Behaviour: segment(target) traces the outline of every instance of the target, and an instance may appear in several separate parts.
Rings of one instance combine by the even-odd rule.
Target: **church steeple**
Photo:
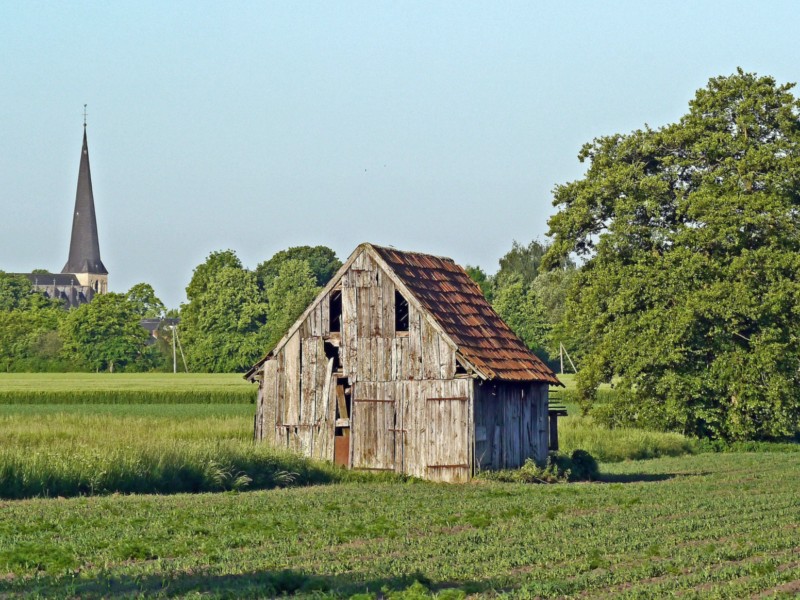
[[[98,292],[105,292],[107,283],[107,271],[100,258],[99,242],[90,171],[86,127],[86,115],[84,110],[84,131],[71,238],[68,260],[61,273],[71,273],[81,275],[87,282],[82,285],[90,285]]]

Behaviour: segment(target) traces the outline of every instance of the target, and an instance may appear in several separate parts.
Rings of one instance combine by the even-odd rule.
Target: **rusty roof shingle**
[[[370,245],[401,280],[425,310],[429,312],[456,344],[460,353],[480,371],[490,379],[499,379],[513,381],[539,381],[560,385],[555,373],[533,354],[497,314],[464,269],[455,263],[452,259]]]

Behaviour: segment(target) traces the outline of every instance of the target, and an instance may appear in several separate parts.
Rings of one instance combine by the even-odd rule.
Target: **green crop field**
[[[711,454],[604,465],[606,483],[535,486],[483,482],[461,486],[423,483],[354,483],[254,492],[159,496],[121,496],[13,501],[0,504],[0,596],[83,597],[156,595],[202,597],[267,597],[284,592],[321,596],[398,590],[451,598],[471,594],[517,597],[580,597],[648,598],[678,595],[687,598],[793,597],[800,589],[800,454]]]
[[[255,401],[257,389],[255,385],[244,380],[240,374],[210,374],[96,373],[0,373],[0,404],[85,404],[190,403],[246,403]]]
[[[606,430],[577,413],[559,422],[564,448],[587,447],[601,458],[602,481],[588,484],[529,485],[479,481],[463,485],[442,485],[344,470],[251,444],[254,407],[248,400],[226,403],[207,399],[225,388],[253,390],[237,376],[111,375],[0,376],[0,383],[60,394],[61,403],[0,403],[0,597],[267,597],[284,594],[314,597],[424,597],[457,598],[465,596],[653,598],[679,595],[688,598],[795,597],[800,589],[800,452],[703,453],[684,436],[629,430]],[[72,385],[99,394],[121,392],[144,395],[181,388],[195,403],[86,403],[69,396]],[[615,462],[630,457],[661,456],[657,459]]]

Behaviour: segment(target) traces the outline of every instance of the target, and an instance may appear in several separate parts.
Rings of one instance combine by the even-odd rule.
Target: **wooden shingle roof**
[[[459,353],[489,379],[498,379],[514,381],[539,381],[560,385],[555,373],[533,354],[497,314],[485,298],[480,289],[463,269],[451,259],[413,252],[408,252],[368,244],[402,282],[418,302],[435,320],[456,345]]]

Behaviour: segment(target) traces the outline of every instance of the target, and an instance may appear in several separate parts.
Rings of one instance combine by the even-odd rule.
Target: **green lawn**
[[[619,428],[611,429],[598,423],[590,416],[584,416],[575,400],[575,374],[570,374],[557,375],[567,388],[551,387],[551,395],[558,401],[566,405],[569,416],[559,419],[559,439],[560,449],[568,453],[576,449],[582,449],[588,451],[600,461],[615,462],[631,459],[657,458],[663,456],[678,456],[697,451],[697,442],[680,434],[649,431],[631,428]],[[601,384],[599,393],[603,395],[614,394],[613,390],[609,384]]]
[[[607,483],[536,486],[490,483],[455,485],[420,483],[355,483],[255,492],[163,496],[119,496],[7,502],[0,504],[0,596],[93,597],[153,595],[204,597],[270,596],[280,592],[340,596],[366,591],[407,590],[415,580],[444,597],[458,597],[459,592],[489,594],[504,592],[510,597],[585,597],[648,598],[678,595],[688,598],[740,598],[763,593],[793,597],[800,588],[800,454],[711,454],[604,465]]]

